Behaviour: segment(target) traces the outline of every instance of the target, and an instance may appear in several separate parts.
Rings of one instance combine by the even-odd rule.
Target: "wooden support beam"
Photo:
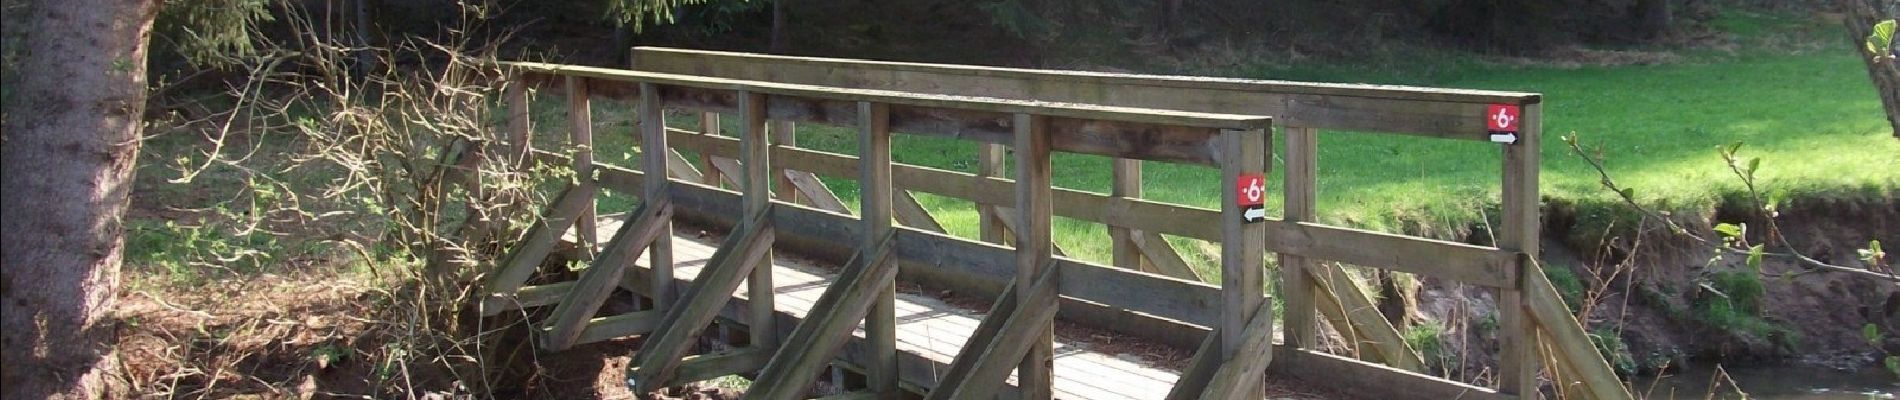
[[[1027,114],[1015,114],[1012,125],[1015,130],[1016,186],[1017,228],[1015,232],[1017,281],[1033,281],[1046,269],[1052,274],[1060,271],[1048,265],[1053,258],[1054,244],[1052,234],[1053,223],[1051,142],[1046,118]],[[1038,332],[1021,340],[1031,340],[1018,368],[1018,385],[1026,399],[1047,399],[1053,397],[1053,320]],[[1019,286],[1019,298],[1032,299],[1040,295],[1027,290],[1043,289],[1052,297],[1058,288],[1052,286],[1047,288]],[[1047,303],[1052,318],[1056,304],[1053,300]],[[1034,308],[1044,304],[1026,302],[1022,306]]]
[[[541,347],[553,351],[567,350],[582,336],[584,327],[617,286],[625,269],[631,260],[671,231],[667,230],[673,211],[672,206],[663,197],[660,201],[644,204],[636,212],[636,218],[623,224],[602,254],[586,268],[557,306],[545,327],[547,333],[541,337]]]
[[[606,317],[594,318],[587,323],[573,344],[578,345],[605,341],[650,332],[656,326],[661,315],[654,310],[632,312]]]
[[[484,310],[501,312],[545,306],[558,303],[574,285],[573,281],[562,282],[542,285],[526,286],[511,294],[498,293],[493,295],[497,300],[498,305],[493,308]]]
[[[800,191],[793,184],[787,170],[781,165],[773,165],[770,172],[773,177],[773,194],[782,201],[795,204],[808,204],[802,200]],[[796,148],[796,124],[790,121],[778,120],[773,120],[768,122],[767,130],[770,134],[771,146],[778,148]],[[763,111],[763,103],[761,103],[761,111]]]
[[[690,348],[698,334],[716,317],[720,307],[729,301],[742,280],[762,261],[772,242],[774,232],[770,229],[757,229],[772,223],[766,214],[756,214],[748,217],[739,230],[733,234],[717,249],[698,279],[694,279],[679,304],[669,307],[660,322],[642,344],[628,374],[629,384],[639,392],[647,392],[678,383],[674,375],[681,359]]]
[[[805,171],[787,170],[784,176],[784,181],[791,185],[784,187],[797,192],[797,198],[804,200],[802,203],[816,208],[848,215],[852,214],[851,210],[814,174]],[[780,193],[777,198],[783,199],[791,197]],[[782,200],[788,203],[792,201]]]
[[[1002,232],[1007,236],[1013,238],[1017,237],[1018,233],[1022,227],[1016,222],[1021,213],[1018,209],[1011,207],[998,206],[994,208],[1001,214],[999,220]],[[1050,245],[1054,254],[1058,256],[1067,256],[1066,252],[1052,241]],[[1015,245],[1012,239],[1011,247]]]
[[[1156,272],[1154,265],[1143,257],[1136,238],[1132,237],[1131,229],[1123,226],[1107,225],[1111,248],[1111,264],[1116,267],[1140,271]],[[1110,196],[1116,198],[1140,198],[1142,194],[1141,161],[1129,159],[1112,159],[1112,180]]]
[[[737,159],[713,155],[708,157],[716,170],[721,171],[725,184],[730,187],[736,189],[743,185],[735,177],[741,175],[742,167]],[[736,147],[736,140],[730,139],[725,139],[734,141]],[[717,187],[719,185],[710,185]]]
[[[667,156],[669,178],[692,182],[698,182],[703,180],[704,176],[684,155],[673,149],[668,149]]]
[[[753,347],[749,347],[713,354],[688,356],[681,360],[675,380],[680,383],[699,382],[721,377],[747,373],[761,369],[773,355],[772,349]]]
[[[1525,273],[1524,300],[1529,314],[1536,326],[1551,339],[1550,346],[1562,370],[1569,372],[1570,380],[1580,381],[1582,391],[1589,394],[1589,398],[1600,400],[1618,400],[1634,398],[1618,378],[1615,372],[1599,353],[1579,321],[1572,315],[1553,285],[1529,256],[1525,255],[1527,267],[1539,272]],[[1559,387],[1570,387],[1560,382]]]
[[[782,172],[772,175],[771,144],[767,139],[766,120],[766,95],[741,90],[739,95],[740,101],[742,182],[744,215],[766,215],[768,220],[772,208],[770,186],[774,175],[783,178]],[[751,269],[747,282],[751,318],[749,322],[751,346],[763,349],[775,348],[779,344],[772,314],[775,310],[772,241],[766,241],[758,266]],[[763,230],[762,235],[775,238],[774,224],[761,224],[748,229]]]
[[[1360,285],[1349,277],[1341,267],[1320,264],[1314,271],[1317,282],[1315,294],[1320,303],[1319,308],[1336,329],[1342,330],[1341,336],[1356,343],[1355,347],[1362,353],[1362,359],[1378,360],[1396,368],[1417,372],[1424,372],[1424,362],[1415,350],[1411,348],[1397,330],[1371,302]]]
[[[640,146],[645,154],[642,158],[644,175],[651,178],[643,182],[642,199],[645,204],[661,203],[669,197],[669,164],[667,157],[670,153],[667,137],[662,103],[657,86],[650,83],[642,83],[637,113],[637,127],[641,142]],[[658,231],[664,233],[650,244],[647,252],[650,265],[655,275],[655,281],[663,282],[672,279],[674,271],[673,260],[672,226],[670,217],[656,222]],[[669,286],[655,286],[650,292],[656,309],[667,309],[675,297]],[[630,259],[641,253],[636,252],[625,255]]]
[[[880,293],[893,291],[897,267],[890,257],[893,247],[888,236],[876,245],[867,248],[848,265],[836,282],[823,293],[803,322],[794,331],[787,341],[798,345],[781,347],[765,366],[748,395],[748,399],[785,400],[801,398],[857,326],[859,321],[865,320],[872,306],[880,301]],[[874,362],[895,362],[894,340],[887,360],[873,353]],[[892,374],[879,376],[894,378],[895,366],[886,365]],[[872,347],[882,347],[872,342]]]
[[[1219,370],[1223,364],[1223,355],[1220,351],[1220,332],[1216,331],[1207,334],[1193,355],[1189,365],[1184,369],[1166,397],[1166,400],[1193,400],[1198,398]]]
[[[979,221],[979,236],[982,241],[995,244],[1009,244],[1014,243],[1005,226],[1005,217],[993,203],[976,202]],[[977,153],[977,169],[976,177],[981,178],[1005,176],[1005,147],[999,144],[985,143],[979,143]]]
[[[896,190],[892,180],[892,151],[889,106],[862,101],[858,106],[859,128],[861,219],[864,223],[863,244],[885,253],[895,248],[893,243],[896,231],[892,225],[899,196],[911,201],[905,204],[915,205],[915,201],[906,193]],[[867,384],[871,392],[893,399],[899,394],[900,374],[897,353],[895,294],[897,263],[891,260],[874,260],[871,270],[889,269],[888,276],[878,276],[877,288],[870,293],[873,298],[864,320],[866,335],[872,351]],[[929,220],[926,212],[922,217]]]
[[[508,149],[505,159],[518,166],[527,165],[532,149],[532,140],[531,103],[528,90],[533,83],[530,77],[520,74],[512,74],[504,89],[504,96],[508,102],[506,122],[507,126]]]
[[[578,184],[591,188],[596,186],[592,173],[594,164],[591,109],[586,79],[577,77],[569,77],[567,81],[568,91],[568,110],[571,128],[569,142],[572,153],[571,167],[578,177]],[[590,257],[599,244],[596,225],[596,209],[592,196],[590,196],[575,224],[575,229]],[[589,193],[596,193],[598,190],[589,189]]]
[[[1011,312],[989,314],[981,325],[990,325],[992,319],[1002,321],[993,334],[985,335],[980,325],[977,335],[972,336],[939,384],[926,398],[930,400],[962,400],[989,399],[1003,386],[1011,370],[1020,367],[1019,361],[1027,356],[1042,334],[1053,328],[1053,318],[1057,311],[1055,268],[1046,268],[1033,284],[1025,286],[1019,280],[1010,286],[1021,290],[1016,291],[1015,307]],[[1038,398],[1029,394],[1030,387],[1023,383],[1022,373],[1018,371],[1018,387],[1024,399]],[[1021,296],[1024,291],[1031,292],[1031,296]],[[980,349],[973,353],[971,348]]]
[[[918,200],[908,191],[900,190],[895,192],[895,196],[893,205],[897,221],[902,225],[932,232],[943,233],[947,232],[944,228]]]
[[[1145,262],[1157,273],[1164,275],[1198,282],[1205,281],[1180,255],[1173,246],[1166,241],[1161,235],[1141,230],[1130,230],[1130,243],[1134,245]]]
[[[481,306],[483,316],[493,316],[504,310],[516,308],[507,306],[508,298],[530,278],[538,266],[542,264],[559,240],[560,233],[567,230],[582,211],[584,206],[592,202],[592,193],[585,186],[570,186],[556,196],[547,213],[530,226],[522,241],[509,251],[495,271],[487,279],[484,289],[485,297]]]
[[[1246,362],[1246,358],[1259,356],[1245,352],[1248,338],[1239,333],[1248,331],[1248,326],[1253,317],[1264,305],[1263,257],[1266,244],[1266,232],[1264,223],[1247,223],[1241,204],[1243,194],[1236,184],[1249,175],[1265,176],[1268,169],[1267,155],[1271,153],[1267,130],[1224,131],[1220,140],[1220,148],[1224,149],[1222,161],[1222,198],[1223,210],[1220,223],[1223,235],[1221,263],[1222,270],[1221,287],[1223,297],[1220,322],[1216,326],[1219,331],[1236,333],[1231,335],[1223,334],[1220,349],[1226,360],[1224,364]],[[1253,379],[1248,386],[1232,390],[1240,396],[1259,398],[1263,396],[1264,384],[1260,379]],[[1264,322],[1271,328],[1271,319]]]
[[[1501,400],[1519,399],[1519,396],[1498,393],[1494,390],[1372,363],[1368,363],[1318,351],[1302,350],[1278,345],[1273,363],[1268,367],[1270,373],[1307,382],[1326,382],[1329,387],[1350,398],[1383,399],[1414,398],[1419,399]],[[1536,399],[1536,394],[1521,398]]]
[[[1200,397],[1202,399],[1235,400],[1246,399],[1251,400],[1260,398],[1266,368],[1273,360],[1273,341],[1274,333],[1272,308],[1263,306],[1258,309],[1246,326],[1246,331],[1237,332],[1243,339],[1237,353],[1221,366],[1208,382]]]
[[[1518,142],[1501,146],[1503,155],[1502,210],[1500,231],[1496,238],[1499,249],[1531,255],[1539,255],[1539,233],[1541,228],[1539,182],[1539,164],[1541,144],[1539,105],[1524,106]],[[1498,288],[1499,358],[1499,393],[1534,397],[1538,391],[1535,328],[1527,318],[1521,284]],[[1516,275],[1542,274],[1542,270],[1526,270],[1527,265],[1520,265]]]
[[[1316,264],[1312,259],[1296,253],[1279,252],[1281,293],[1277,294],[1283,303],[1284,341],[1290,348],[1309,349],[1318,347],[1315,295],[1316,285],[1312,272]],[[1289,223],[1312,222],[1318,217],[1316,209],[1318,138],[1317,129],[1290,126],[1283,129],[1285,134],[1284,209],[1284,220]]]
[[[713,159],[712,155],[701,152],[699,161],[702,178],[699,183],[720,188],[723,177],[727,175],[713,165]],[[701,112],[699,116],[699,134],[710,136],[720,136],[722,128],[719,114],[715,112]]]

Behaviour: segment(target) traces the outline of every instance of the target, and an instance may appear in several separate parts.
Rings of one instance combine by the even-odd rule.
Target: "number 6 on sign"
[[[1241,173],[1236,182],[1237,194],[1237,206],[1241,208],[1243,221],[1249,223],[1263,222],[1266,218],[1264,203],[1266,191],[1265,177],[1259,173]]]

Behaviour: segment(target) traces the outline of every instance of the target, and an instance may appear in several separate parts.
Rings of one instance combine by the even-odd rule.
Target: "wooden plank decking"
[[[1178,371],[1156,365],[1154,360],[1131,354],[1111,354],[1093,350],[1089,344],[1062,340],[1059,335],[1054,350],[1054,398],[1066,399],[1163,399],[1178,377]],[[905,358],[904,368],[933,368],[931,376],[940,375],[948,369],[956,354],[981,321],[981,311],[962,308],[935,298],[900,291],[896,302],[898,351],[914,356]],[[782,253],[774,262],[773,273],[777,310],[801,320],[836,276],[830,270]],[[699,237],[697,228],[681,227],[675,234],[674,255],[676,279],[687,281],[697,277],[716,249],[719,237]],[[622,215],[603,216],[598,226],[600,237],[610,237],[622,222]],[[636,257],[634,276],[648,277],[648,257]],[[864,340],[862,325],[854,333],[854,341]],[[735,302],[745,302],[744,290],[734,294]],[[903,376],[912,377],[914,372],[905,372]],[[920,383],[906,380],[911,386]]]

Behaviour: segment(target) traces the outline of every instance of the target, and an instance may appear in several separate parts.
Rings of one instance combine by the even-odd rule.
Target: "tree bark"
[[[123,237],[122,221],[138,151],[146,89],[146,45],[158,4],[155,0],[45,0],[32,2],[22,11],[30,13],[18,31],[20,53],[5,101],[4,124],[0,126],[0,214],[0,329],[0,399],[87,399],[113,396],[117,320],[110,314],[118,285]]]
[[[1644,40],[1655,40],[1663,38],[1673,27],[1674,20],[1671,8],[1671,0],[1636,0],[1635,9],[1638,31]]]
[[[772,54],[785,54],[789,49],[789,39],[788,35],[785,31],[787,28],[787,12],[785,4],[788,0],[774,0],[771,9],[771,22],[768,52]]]
[[[1867,68],[1871,80],[1881,100],[1894,137],[1900,140],[1900,62],[1890,58],[1884,60],[1875,58],[1876,54],[1868,53],[1863,43],[1870,33],[1874,24],[1882,20],[1894,18],[1891,0],[1841,0],[1841,8],[1848,14],[1845,22],[1853,42],[1852,46],[1861,57]]]

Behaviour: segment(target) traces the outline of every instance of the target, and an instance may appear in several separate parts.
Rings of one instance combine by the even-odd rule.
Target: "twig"
[[[1673,232],[1725,254],[1745,256],[1753,254],[1751,250],[1732,247],[1695,234],[1664,214],[1644,206],[1633,197],[1633,190],[1618,185],[1605,168],[1599,158],[1590,156],[1582,146],[1577,134],[1564,135],[1564,140],[1574,154],[1591,166],[1599,175],[1601,185],[1617,195],[1621,201],[1645,216],[1662,222]],[[1779,234],[1774,215],[1762,215],[1770,224],[1770,241],[1776,241],[1787,253],[1761,252],[1762,256],[1789,259],[1807,268],[1807,271],[1784,274],[1762,274],[1767,276],[1793,277],[1812,272],[1830,272],[1845,273],[1869,278],[1900,282],[1900,274],[1875,272],[1867,269],[1831,264],[1817,260],[1797,251]],[[1754,200],[1756,212],[1764,210],[1759,191],[1751,175],[1744,172],[1734,160],[1733,154],[1725,152],[1724,157],[1729,160],[1729,166],[1738,176],[1742,176],[1745,187]]]

